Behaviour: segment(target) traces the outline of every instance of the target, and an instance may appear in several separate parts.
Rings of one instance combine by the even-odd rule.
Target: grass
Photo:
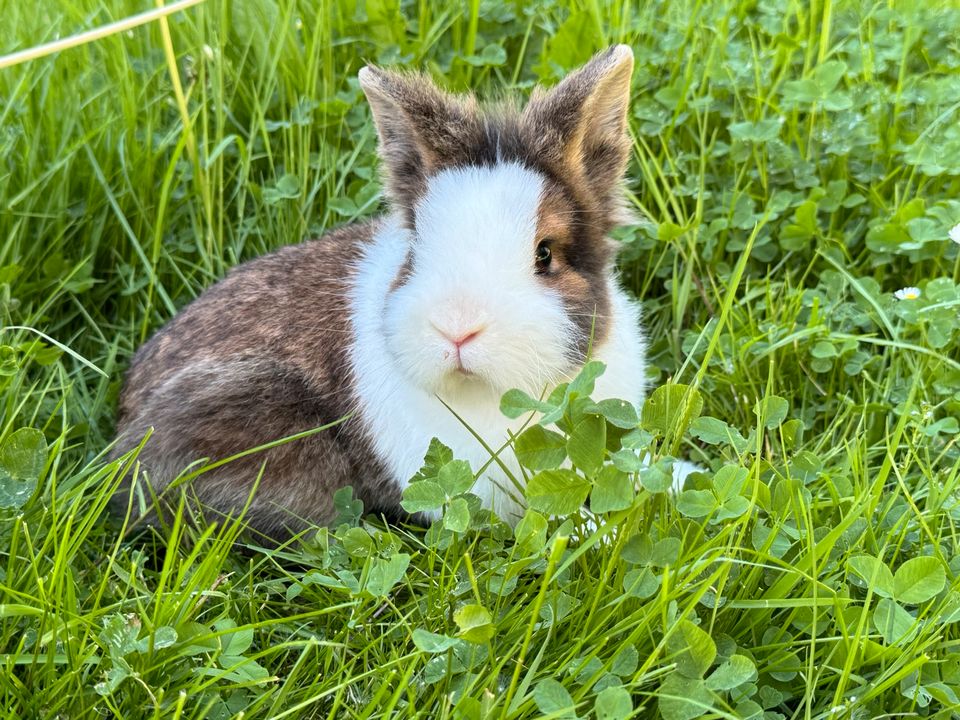
[[[0,391],[0,705],[8,717],[341,718],[404,717],[786,718],[960,717],[960,246],[947,238],[960,219],[960,13],[952,3],[791,2],[455,2],[208,0],[194,9],[54,55],[0,70]],[[106,499],[136,455],[106,463],[121,372],[136,347],[184,304],[242,260],[378,210],[374,131],[354,77],[365,60],[428,67],[451,88],[526,92],[534,80],[553,82],[596,48],[625,41],[637,52],[630,196],[647,221],[620,232],[622,276],[645,302],[656,393],[633,422],[590,415],[588,434],[575,430],[589,382],[568,389],[559,430],[537,426],[517,441],[531,468],[530,512],[516,531],[477,510],[457,488],[427,502],[446,505],[448,517],[426,532],[359,521],[356,505],[341,495],[342,523],[275,551],[237,543],[240,521],[124,537],[124,521],[105,512]],[[134,0],[43,1],[5,5],[0,54],[22,50],[152,8]],[[675,497],[661,492],[670,453],[691,457],[709,469]],[[582,511],[547,521],[552,509],[588,496],[602,512],[591,526]],[[544,482],[568,454],[578,460],[559,498]],[[640,449],[655,453],[652,469],[635,466]],[[896,300],[895,290],[918,286],[918,299]],[[425,475],[451,460],[438,448]]]

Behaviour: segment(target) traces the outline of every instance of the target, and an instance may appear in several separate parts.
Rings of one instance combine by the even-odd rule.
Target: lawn
[[[960,718],[960,11],[954,2],[724,1],[469,0],[208,0],[201,4],[56,54],[0,68],[0,394],[0,706],[10,718],[665,718]],[[375,129],[355,76],[365,62],[426,68],[446,87],[491,96],[554,83],[600,48],[621,41],[635,51],[628,199],[642,220],[617,232],[623,281],[645,304],[653,392],[642,409],[599,413],[586,400],[595,366],[550,397],[548,418],[517,437],[515,450],[529,470],[528,513],[515,529],[478,508],[464,491],[463,466],[436,445],[407,503],[447,511],[429,530],[363,518],[355,500],[341,493],[337,526],[313,530],[279,549],[258,547],[242,535],[242,520],[131,532],[105,505],[137,454],[107,462],[121,379],[134,350],[184,304],[243,261],[381,209]],[[6,0],[0,23],[0,54],[15,52],[152,9],[148,0]],[[673,456],[703,466],[680,493],[667,492]],[[503,408],[517,414],[534,401],[513,393]]]

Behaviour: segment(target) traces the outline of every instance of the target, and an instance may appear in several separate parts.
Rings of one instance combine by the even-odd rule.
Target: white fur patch
[[[498,410],[501,393],[516,386],[536,396],[576,373],[567,360],[575,326],[565,314],[561,297],[541,284],[534,273],[536,221],[544,182],[538,173],[511,162],[490,168],[472,167],[444,171],[433,178],[416,212],[416,237],[394,217],[383,225],[361,262],[351,298],[352,319],[357,338],[351,354],[361,413],[377,453],[401,489],[419,469],[431,438],[437,437],[477,471],[491,460],[489,453],[444,403],[495,451],[525,424],[525,419],[509,420]],[[637,305],[610,279],[610,312],[608,337],[593,351],[593,357],[607,363],[607,372],[598,380],[595,398],[619,397],[639,404],[644,394],[644,348]],[[505,471],[492,462],[472,490],[501,517],[515,522],[524,511]],[[390,287],[412,248],[412,274],[391,294]],[[500,459],[521,483],[517,462],[508,448]],[[477,336],[460,347],[459,360],[451,340],[475,332]]]
[[[469,391],[469,385],[485,385],[503,392],[514,386],[536,393],[569,370],[566,352],[573,329],[559,296],[541,286],[533,272],[538,210],[544,185],[541,175],[512,162],[491,168],[471,167],[447,170],[432,178],[415,214],[417,232],[412,241],[414,273],[386,302],[386,345],[401,367],[417,384],[446,397]],[[460,349],[460,362],[473,377],[453,372],[457,366],[457,351],[451,340],[477,331],[476,337]]]

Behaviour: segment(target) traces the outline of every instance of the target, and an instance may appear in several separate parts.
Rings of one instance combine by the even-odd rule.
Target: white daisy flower
[[[950,239],[955,243],[960,244],[960,223],[959,223],[950,229],[948,234]]]
[[[918,299],[921,295],[920,289],[915,287],[905,287],[895,292],[894,295],[898,300],[913,300]]]

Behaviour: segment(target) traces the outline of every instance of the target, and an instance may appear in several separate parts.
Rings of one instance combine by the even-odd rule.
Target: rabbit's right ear
[[[368,99],[379,136],[379,153],[384,164],[387,196],[393,204],[405,210],[410,222],[415,201],[424,193],[427,178],[457,154],[466,131],[476,122],[477,112],[475,101],[469,97],[459,98],[442,91],[426,75],[389,71],[370,65],[361,69],[358,76],[360,85]]]

